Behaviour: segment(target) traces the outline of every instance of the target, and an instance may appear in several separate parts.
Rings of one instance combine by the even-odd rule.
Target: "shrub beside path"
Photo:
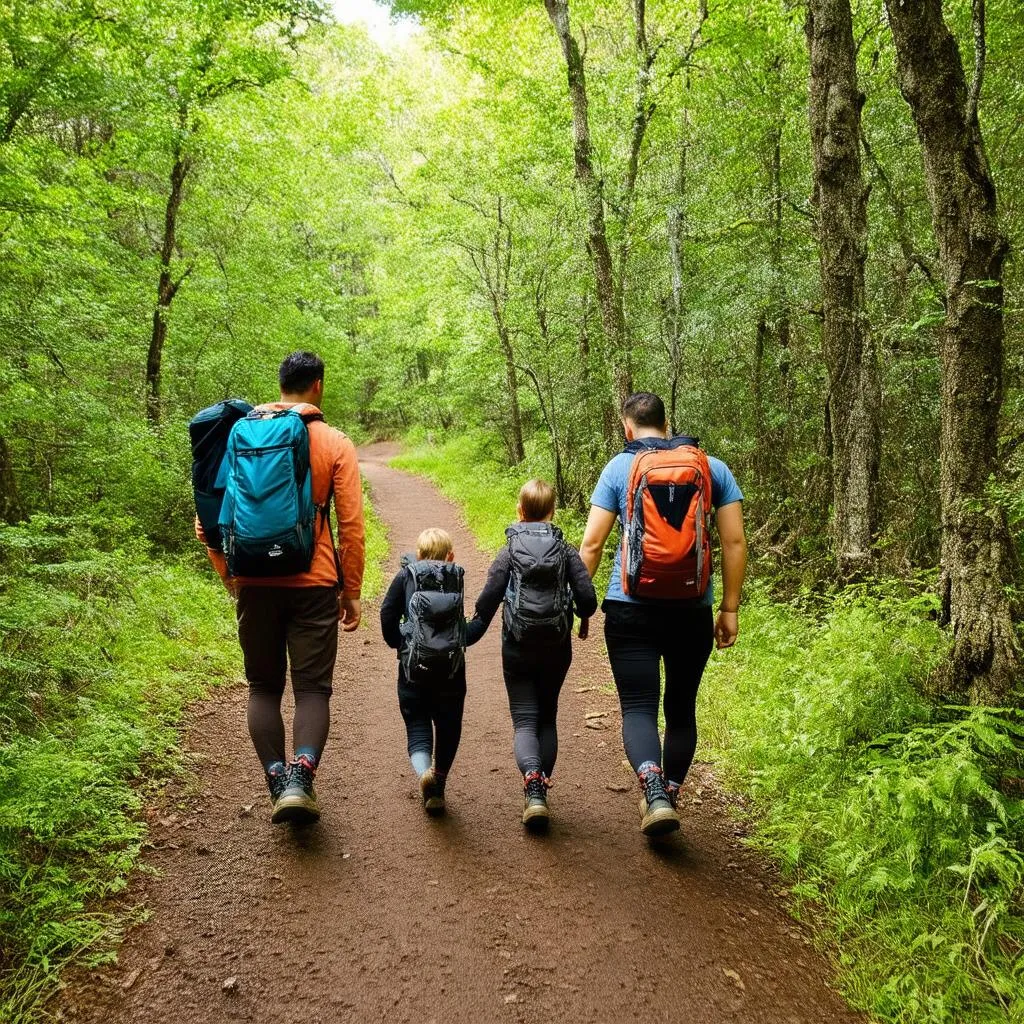
[[[577,644],[560,714],[561,749],[551,801],[553,824],[548,837],[526,836],[519,822],[521,790],[511,752],[511,727],[501,678],[498,622],[468,657],[469,688],[462,745],[448,786],[449,814],[438,821],[424,816],[407,763],[395,689],[395,658],[380,638],[376,601],[364,607],[366,628],[342,637],[332,708],[332,731],[318,785],[324,821],[306,834],[269,826],[263,779],[246,735],[244,689],[230,690],[195,708],[186,741],[194,777],[152,811],[150,865],[157,873],[141,885],[151,918],[129,935],[115,966],[74,981],[54,1008],[60,1019],[88,1024],[173,1024],[210,1019],[278,1024],[531,1022],[815,1024],[860,1020],[829,986],[829,970],[779,904],[777,880],[755,855],[743,849],[720,796],[698,766],[691,778],[682,834],[661,847],[648,846],[639,832],[635,785],[623,765],[618,714],[597,618],[589,641]],[[360,452],[376,507],[390,533],[392,570],[425,524],[448,527],[467,573],[467,607],[483,584],[488,562],[454,508],[427,482],[386,467],[394,448],[376,444]]]

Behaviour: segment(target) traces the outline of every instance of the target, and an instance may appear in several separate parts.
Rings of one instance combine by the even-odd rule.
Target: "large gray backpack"
[[[506,635],[519,643],[550,645],[562,642],[570,634],[572,623],[572,597],[568,582],[567,563],[567,549],[561,530],[549,523],[518,523],[506,529],[510,563],[509,580],[504,601],[503,624]]]
[[[450,562],[430,560],[418,561],[407,555],[402,561],[408,576],[406,587],[406,618],[402,626],[403,641],[400,655],[406,678],[411,684],[450,679],[463,666],[466,641],[466,631],[464,607],[464,569]]]

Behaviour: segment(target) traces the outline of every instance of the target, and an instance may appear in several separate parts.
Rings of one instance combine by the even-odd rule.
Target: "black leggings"
[[[557,716],[559,694],[571,662],[572,652],[570,642],[551,648],[524,648],[510,641],[504,641],[502,653],[504,677],[514,729],[514,754],[519,769],[524,775],[537,770],[550,777],[553,771],[558,751]]]
[[[713,646],[713,614],[710,606],[694,607],[604,601],[606,643],[621,706],[623,740],[627,756],[634,771],[648,761],[663,767],[667,782],[682,784],[693,760],[697,741],[696,698],[701,678]],[[665,725],[664,762],[658,728],[658,713],[661,690],[660,668],[663,661],[665,670],[664,703]]]
[[[443,775],[447,775],[454,761],[460,743],[466,688],[465,672],[464,668],[452,679],[413,684],[408,683],[400,665],[399,670],[398,692],[399,706],[407,730],[407,747],[409,755],[421,751],[433,756],[434,768]]]

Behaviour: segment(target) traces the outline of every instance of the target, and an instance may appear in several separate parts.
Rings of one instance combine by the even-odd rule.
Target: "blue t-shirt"
[[[624,452],[612,458],[604,468],[595,487],[590,504],[617,513],[620,527],[624,525],[627,499],[628,481],[634,453]],[[725,463],[718,459],[710,456],[712,504],[716,510],[723,506],[743,500],[743,495],[731,471]],[[633,603],[647,603],[646,601],[628,596],[623,592],[621,578],[621,543],[616,548],[613,568],[605,599]],[[703,596],[689,603],[700,606],[712,606],[714,599],[712,579]]]

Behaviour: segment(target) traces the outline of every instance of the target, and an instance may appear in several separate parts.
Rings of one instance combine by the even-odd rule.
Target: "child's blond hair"
[[[526,482],[521,489],[519,496],[519,506],[524,520],[535,522],[543,521],[554,513],[556,496],[553,488],[545,481],[537,477]]]
[[[434,560],[443,561],[452,553],[453,549],[452,539],[448,532],[439,528],[428,528],[421,532],[417,540],[416,551],[418,560]]]

